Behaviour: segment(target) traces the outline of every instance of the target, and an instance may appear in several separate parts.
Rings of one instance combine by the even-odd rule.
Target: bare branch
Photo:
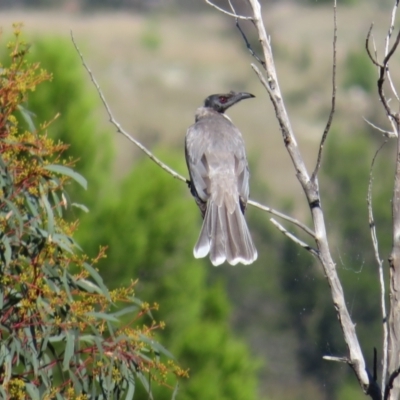
[[[249,16],[242,16],[235,13],[233,13],[223,9],[210,1],[211,0],[205,0],[205,2],[219,11],[229,16],[233,17],[237,19],[248,20],[253,20],[253,17]]]
[[[388,329],[386,305],[385,292],[386,294],[383,267],[383,261],[380,256],[377,236],[376,231],[376,227],[373,215],[372,196],[373,173],[373,169],[377,156],[387,141],[385,141],[377,150],[373,158],[370,169],[367,202],[368,207],[369,223],[374,251],[375,257],[378,267],[381,295],[381,307],[383,326],[383,358],[382,363],[383,367],[381,389],[382,387],[382,396],[384,395],[384,391],[387,374],[388,346]]]
[[[253,10],[254,22],[263,51],[267,78],[265,78],[254,64],[251,65],[268,93],[275,110],[276,116],[280,126],[284,143],[291,158],[299,181],[307,198],[313,220],[316,240],[316,253],[324,269],[331,291],[332,300],[335,307],[349,353],[348,357],[350,365],[354,371],[364,392],[375,400],[381,400],[381,392],[378,384],[370,378],[355,330],[355,325],[352,321],[347,307],[343,291],[329,247],[319,191],[318,179],[310,180],[304,161],[296,142],[279,86],[270,43],[262,19],[260,2],[256,0],[248,0]]]
[[[392,10],[391,17],[390,25],[388,31],[385,41],[385,56],[387,55],[389,51],[389,47],[390,39],[394,30],[394,27],[396,15],[399,3],[399,2],[400,1],[396,0],[394,6]],[[389,84],[393,93],[398,101],[399,101],[399,97],[397,93],[396,89],[393,83],[389,69],[389,66],[387,66],[386,71],[387,76]]]
[[[248,200],[248,204],[265,211],[271,214],[279,217],[287,221],[292,223],[300,228],[305,232],[315,239],[315,233],[309,228],[307,226],[296,219],[295,219],[269,207],[261,204],[252,200]]]
[[[386,74],[388,79],[389,85],[393,93],[397,100],[398,101],[400,101],[399,97],[397,93],[397,91],[392,80],[390,71],[389,70],[389,66],[387,66]]]
[[[326,356],[328,355],[324,356],[323,355],[323,359],[329,361],[338,362],[343,363],[350,364],[350,360],[346,357],[330,356]]]
[[[389,28],[385,41],[385,56],[387,55],[389,51],[389,47],[390,39],[392,35],[394,28],[396,15],[399,3],[399,0],[396,0],[391,14],[391,19]]]
[[[388,138],[392,138],[397,137],[397,135],[396,133],[385,130],[372,123],[372,122],[368,120],[364,117],[362,117],[364,121],[368,124],[374,129],[375,129],[380,132],[383,133],[384,136]]]
[[[236,19],[236,26],[239,31],[240,32],[245,43],[247,48],[252,56],[265,68],[266,64],[265,63],[255,52],[251,46],[245,34],[241,28],[238,19]]]
[[[399,43],[400,39],[400,30],[397,36],[396,40],[392,47],[389,51],[385,57],[383,61],[383,65],[380,68],[380,75],[378,81],[378,92],[382,103],[386,111],[388,116],[396,121],[396,117],[391,110],[387,100],[384,94],[383,85],[385,80],[385,76],[389,61],[392,56],[395,52]]]
[[[377,61],[376,50],[375,45],[374,47],[375,53],[375,57],[373,57],[370,51],[369,46],[369,42],[372,32],[373,27],[373,23],[372,23],[368,31],[366,39],[365,47],[368,55],[373,64],[380,68],[382,68],[382,65]]]
[[[270,221],[285,235],[293,241],[308,251],[313,255],[318,258],[319,258],[319,252],[314,248],[313,248],[289,232],[278,222],[273,218],[271,218]]]
[[[400,32],[399,32],[396,38],[395,42],[389,52],[386,54],[383,62],[383,66],[387,66],[388,63],[390,59],[395,52],[398,46],[400,39]]]
[[[144,146],[123,129],[120,124],[116,121],[106,100],[99,85],[96,80],[92,72],[87,65],[80,50],[75,41],[72,30],[71,33],[71,38],[75,48],[79,55],[82,63],[84,67],[87,71],[90,76],[91,80],[94,85],[107,112],[109,117],[109,121],[114,125],[119,133],[120,133],[133,143],[142,151],[154,162],[163,169],[170,174],[175,178],[184,182],[189,183],[189,181],[185,178],[172,169],[160,160],[151,152]]]
[[[321,166],[323,148],[329,132],[332,122],[335,111],[336,103],[336,79],[337,57],[337,7],[336,0],[334,0],[334,13],[333,11],[334,19],[334,27],[333,42],[332,81],[332,87],[331,108],[327,123],[322,136],[320,144],[318,154],[317,161],[313,174],[312,172],[311,180],[314,181],[318,174],[319,170]]]

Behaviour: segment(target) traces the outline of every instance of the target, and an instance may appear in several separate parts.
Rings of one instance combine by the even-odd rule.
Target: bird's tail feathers
[[[227,260],[230,265],[236,265],[237,263],[250,264],[256,260],[257,256],[257,251],[254,245],[243,214],[238,203],[231,214],[224,203],[219,206],[210,200],[205,214],[202,228],[196,245],[194,249],[194,257],[201,258],[210,253],[210,259],[214,266],[218,266]]]

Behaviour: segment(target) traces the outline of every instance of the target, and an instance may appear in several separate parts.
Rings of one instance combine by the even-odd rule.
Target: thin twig
[[[259,203],[252,200],[249,200],[247,204],[248,204],[265,211],[271,214],[279,217],[297,226],[303,230],[305,232],[315,239],[315,233],[311,229],[301,222],[296,219],[291,217],[276,210],[267,206],[265,206]]]
[[[277,221],[273,218],[269,219],[283,234],[302,247],[308,251],[313,255],[318,258],[319,258],[319,254],[318,250],[317,250],[301,240],[286,230],[286,228],[284,227]]]
[[[395,42],[390,50],[385,57],[383,63],[384,66],[386,66],[392,56],[395,52],[397,48],[400,41],[400,30],[396,38]]]
[[[264,69],[266,66],[265,61],[262,60],[255,52],[251,46],[244,32],[241,28],[238,19],[236,19],[236,26],[239,31],[241,34],[247,48],[250,53],[263,67]]]
[[[90,76],[91,80],[95,87],[105,108],[107,112],[109,117],[109,121],[114,125],[119,133],[120,133],[133,143],[142,151],[154,162],[159,166],[170,174],[175,178],[184,182],[188,183],[188,180],[165,164],[155,156],[144,146],[123,129],[120,124],[116,121],[99,85],[96,80],[92,72],[87,65],[80,50],[75,41],[74,36],[71,30],[71,38],[74,46],[80,57],[82,63],[84,67],[87,71]]]
[[[387,35],[385,39],[385,57],[388,53],[389,51],[389,45],[392,34],[394,30],[395,21],[399,3],[399,0],[396,0],[393,9],[392,8],[391,19],[390,24]],[[399,101],[399,97],[397,93],[396,89],[392,80],[388,65],[387,64],[386,72],[389,84],[393,93],[398,101]]]
[[[239,23],[239,19],[235,17],[235,22],[236,26],[240,33],[246,45],[246,47],[249,51],[252,56],[265,68],[265,63],[255,52],[251,46],[246,36]],[[231,0],[228,0],[228,2],[232,11],[232,13],[237,14]],[[254,20],[252,20],[253,24],[254,26]]]
[[[398,101],[400,101],[397,91],[391,77],[391,72],[390,74],[389,66],[387,66],[386,74],[388,79],[389,85],[393,93],[397,100]]]
[[[383,267],[383,261],[380,256],[377,236],[376,231],[376,227],[373,214],[372,197],[373,175],[373,169],[377,156],[387,141],[385,141],[377,150],[373,158],[370,169],[367,200],[369,223],[375,258],[378,265],[378,271],[380,283],[381,297],[381,307],[383,326],[383,359],[382,361],[383,367],[381,388],[382,392],[383,396],[387,374],[388,328],[387,323],[387,316],[385,296],[385,285]]]
[[[219,11],[227,15],[238,19],[247,20],[253,20],[253,17],[249,16],[244,16],[229,12],[230,11],[225,10],[213,3],[209,0],[205,0],[205,2]]]
[[[338,362],[343,363],[350,364],[350,360],[346,357],[330,356],[325,355],[324,357],[323,355],[323,359],[329,361]]]
[[[380,73],[378,81],[378,90],[379,96],[388,116],[393,119],[396,120],[397,117],[393,113],[390,108],[389,104],[384,94],[383,86],[385,79],[385,77],[389,62],[396,50],[400,41],[400,30],[392,47],[385,56],[384,61],[383,59],[383,64],[380,68]]]
[[[319,170],[321,166],[323,148],[329,132],[332,122],[335,111],[336,103],[336,79],[337,57],[337,7],[336,0],[334,0],[333,15],[334,32],[333,37],[333,53],[332,80],[332,89],[331,104],[331,108],[327,123],[321,139],[318,153],[317,162],[314,170],[311,176],[311,181],[315,180],[318,174]]]
[[[388,31],[385,41],[385,56],[388,54],[389,48],[390,39],[392,35],[394,28],[396,15],[399,3],[399,0],[396,0],[394,6],[392,10],[391,17],[390,25]]]
[[[368,31],[366,39],[365,46],[367,53],[372,63],[377,66],[377,67],[382,68],[382,66],[377,60],[377,56],[373,57],[370,51],[369,46],[369,42],[374,24],[372,23]],[[376,53],[376,49],[374,44],[375,53]]]
[[[383,133],[384,136],[388,138],[393,138],[398,136],[393,132],[388,131],[381,128],[376,125],[370,121],[368,120],[364,117],[362,117],[364,121],[368,124],[374,129],[382,133]]]

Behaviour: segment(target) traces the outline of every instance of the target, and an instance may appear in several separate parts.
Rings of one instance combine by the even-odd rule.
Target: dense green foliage
[[[0,396],[4,399],[72,399],[133,397],[137,380],[141,381],[149,393],[148,377],[163,384],[170,372],[174,371],[178,376],[187,374],[172,363],[164,364],[166,351],[154,341],[154,331],[163,326],[146,317],[155,306],[140,302],[134,295],[133,284],[109,291],[94,266],[104,255],[103,249],[92,259],[82,252],[72,237],[77,223],[65,221],[63,209],[78,205],[68,202],[66,188],[71,178],[86,188],[86,180],[72,169],[74,163],[63,155],[68,146],[47,136],[48,124],[42,123],[36,128],[25,106],[28,95],[50,76],[35,63],[27,62],[26,57],[29,47],[20,37],[20,29],[16,26],[14,41],[9,44],[10,58],[1,63],[0,76],[0,183],[1,189],[0,220]],[[15,118],[20,111],[28,123],[28,130]],[[121,325],[119,317],[129,315],[128,319]]]

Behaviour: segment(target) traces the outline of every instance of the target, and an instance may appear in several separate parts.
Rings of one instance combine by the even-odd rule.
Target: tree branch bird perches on
[[[185,141],[185,155],[190,177],[189,186],[204,220],[198,241],[194,248],[194,257],[201,258],[210,253],[210,260],[215,267],[226,261],[233,266],[239,263],[250,264],[256,260],[257,253],[245,220],[244,215],[249,195],[249,172],[244,141],[240,132],[224,113],[228,108],[242,100],[255,97],[251,93],[239,92],[231,92],[226,94],[215,94],[206,98],[203,106],[197,109],[195,116],[195,123],[187,129]]]

